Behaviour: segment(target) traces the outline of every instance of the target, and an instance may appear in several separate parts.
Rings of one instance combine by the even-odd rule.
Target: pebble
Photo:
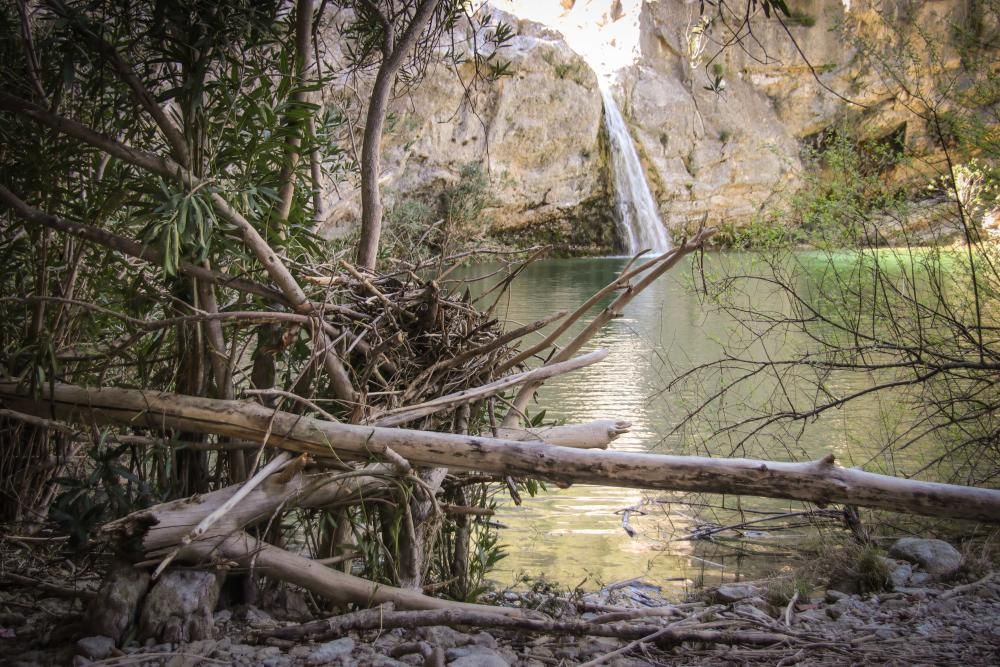
[[[830,604],[835,603],[842,599],[850,597],[848,594],[834,589],[828,589],[825,594],[825,601]]]
[[[724,604],[736,602],[744,599],[757,596],[761,594],[760,589],[754,586],[746,584],[726,584],[717,589],[714,596],[716,601]]]
[[[76,643],[75,649],[79,655],[92,660],[102,660],[111,656],[115,649],[115,641],[110,637],[98,635],[81,638]]]
[[[497,655],[492,653],[478,653],[470,655],[463,656],[448,663],[453,667],[508,667],[511,663]]]
[[[344,637],[333,641],[325,643],[315,648],[305,662],[309,665],[324,665],[338,658],[349,655],[354,649],[354,640],[348,637]]]

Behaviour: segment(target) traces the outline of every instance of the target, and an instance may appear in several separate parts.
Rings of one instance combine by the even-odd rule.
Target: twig
[[[531,382],[568,372],[603,360],[608,354],[608,349],[601,349],[561,363],[542,367],[506,377],[478,388],[464,390],[434,399],[421,404],[396,409],[385,412],[374,420],[375,426],[397,426],[424,416],[465,403],[470,403],[499,393],[505,389],[526,382]]]
[[[797,641],[796,637],[786,634],[755,631],[713,630],[673,626],[661,627],[647,624],[612,623],[600,624],[579,620],[558,620],[526,618],[482,611],[451,608],[416,611],[397,611],[368,614],[361,612],[293,626],[265,630],[257,637],[274,637],[300,640],[308,638],[319,641],[341,636],[348,632],[374,629],[409,628],[443,625],[451,627],[464,626],[518,629],[547,634],[555,633],[578,636],[597,636],[645,640],[655,633],[657,642],[669,645],[689,641],[767,646],[781,642]]]
[[[797,602],[799,598],[799,592],[796,590],[786,607],[784,613],[784,622],[787,627],[791,627],[793,619],[793,614],[794,606]]]
[[[618,649],[581,664],[579,667],[594,667],[614,657],[628,653],[644,644],[654,641],[671,630],[672,625],[669,625],[642,638],[633,641]]]
[[[269,388],[263,389],[245,389],[244,393],[250,395],[275,395],[284,397],[301,403],[314,410],[329,421],[340,422],[340,420],[324,410],[312,401],[296,394],[287,391]]]

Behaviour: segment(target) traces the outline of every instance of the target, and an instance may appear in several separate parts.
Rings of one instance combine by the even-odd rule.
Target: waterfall
[[[656,254],[662,254],[671,248],[671,243],[659,215],[659,211],[651,193],[632,138],[612,93],[610,81],[599,74],[598,78],[603,99],[606,126],[609,138],[612,160],[618,220],[627,242],[629,254],[634,254],[641,250],[650,249]]]

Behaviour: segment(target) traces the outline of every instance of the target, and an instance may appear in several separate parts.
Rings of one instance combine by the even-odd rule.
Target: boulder
[[[917,565],[928,573],[940,577],[948,576],[958,570],[962,563],[962,556],[953,546],[943,540],[906,537],[898,540],[894,543],[889,552],[890,557],[909,562]]]
[[[337,660],[350,656],[355,646],[354,640],[348,637],[338,639],[316,646],[306,660],[306,664],[311,665],[325,665]]]
[[[211,572],[191,570],[169,570],[161,576],[147,596],[140,617],[139,636],[144,639],[151,638],[166,642],[187,642],[210,638],[214,625],[213,612],[218,601],[223,579],[222,575]]]
[[[149,588],[150,578],[149,573],[125,563],[118,563],[113,565],[97,594],[88,607],[87,614],[87,627],[90,634],[109,637],[117,644],[122,642],[138,616],[139,607]]]

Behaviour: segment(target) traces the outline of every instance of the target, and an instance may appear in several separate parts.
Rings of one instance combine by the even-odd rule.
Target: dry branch
[[[495,615],[523,616],[529,612],[514,608],[498,608],[475,604],[449,601],[428,596],[418,592],[373,582],[326,567],[312,560],[260,541],[245,533],[195,542],[182,550],[180,558],[197,561],[222,558],[264,574],[292,583],[335,601],[363,605],[380,604],[388,602],[405,609],[461,611],[467,613],[491,613]]]
[[[578,448],[592,448],[605,449],[613,441],[630,429],[631,424],[625,421],[608,419],[600,419],[585,423],[520,429],[499,428],[496,436],[501,439],[520,441],[538,441],[553,445]]]
[[[375,425],[384,427],[397,426],[430,414],[493,396],[510,387],[527,382],[533,382],[569,372],[603,360],[608,354],[608,349],[600,349],[559,364],[553,364],[522,373],[508,376],[486,385],[439,397],[418,405],[407,406],[386,412],[374,420]]]
[[[12,410],[66,420],[218,434],[243,439],[254,439],[270,433],[269,445],[323,457],[353,455],[368,456],[390,448],[416,466],[439,467],[545,479],[563,483],[592,483],[636,488],[750,495],[800,500],[819,504],[840,503],[935,516],[942,516],[1000,523],[1000,491],[996,490],[903,479],[835,466],[833,456],[807,463],[772,462],[747,459],[722,459],[581,449],[443,433],[332,423],[264,408],[259,405],[129,389],[92,389],[62,384],[46,385],[37,399],[27,389],[9,381],[0,383],[0,399]]]

